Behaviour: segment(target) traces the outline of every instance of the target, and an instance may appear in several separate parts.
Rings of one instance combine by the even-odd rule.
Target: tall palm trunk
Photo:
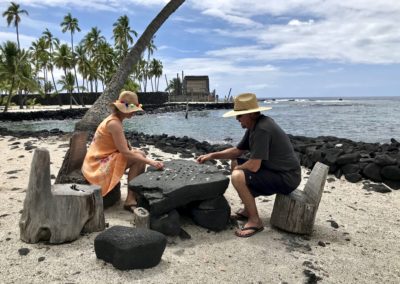
[[[133,68],[139,61],[143,52],[156,32],[172,13],[182,5],[186,0],[170,0],[168,3],[153,20],[124,59],[102,94],[96,101],[90,109],[86,112],[84,116],[75,126],[75,131],[94,131],[102,120],[107,116],[108,112],[107,107],[112,101],[116,100],[122,88]]]
[[[20,45],[19,34],[18,23],[16,23],[16,29],[17,39],[18,51],[20,51]]]
[[[5,107],[3,112],[7,112],[11,101],[13,89],[14,89],[15,79],[16,78],[13,78],[11,84],[10,88],[9,93]]]

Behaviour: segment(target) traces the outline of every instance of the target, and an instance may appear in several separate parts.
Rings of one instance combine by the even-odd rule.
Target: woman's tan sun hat
[[[243,93],[234,98],[234,110],[228,112],[223,115],[223,117],[228,117],[246,114],[249,113],[264,111],[269,110],[272,108],[270,107],[259,107],[258,104],[257,99],[255,94],[249,93]]]
[[[120,93],[118,100],[112,103],[120,112],[125,113],[130,113],[138,111],[143,111],[142,106],[143,105],[139,104],[137,94],[133,92],[129,91],[124,91]]]

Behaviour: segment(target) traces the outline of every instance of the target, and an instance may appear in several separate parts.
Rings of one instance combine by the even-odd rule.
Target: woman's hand
[[[164,168],[164,164],[162,162],[158,161],[156,161],[152,160],[150,163],[150,165],[154,167],[158,170],[162,170]]]

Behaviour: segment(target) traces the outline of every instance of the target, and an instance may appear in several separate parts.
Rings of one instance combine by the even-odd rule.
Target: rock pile
[[[392,138],[390,144],[355,142],[350,140],[327,136],[312,138],[297,136],[290,136],[291,140],[302,165],[311,169],[315,163],[319,161],[329,166],[329,172],[339,178],[343,175],[350,182],[357,182],[363,179],[368,179],[377,182],[382,182],[394,189],[400,189],[400,143]]]

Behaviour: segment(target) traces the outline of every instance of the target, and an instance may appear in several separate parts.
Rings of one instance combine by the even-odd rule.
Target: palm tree
[[[61,68],[63,71],[65,77],[67,74],[67,70],[70,70],[72,67],[72,53],[69,47],[65,44],[61,44],[60,46],[56,46],[56,50],[54,54],[54,63],[57,68]],[[59,102],[60,106],[62,105],[62,101],[60,95],[59,97]]]
[[[62,69],[64,73],[65,77],[67,73],[67,70],[71,69],[73,64],[72,55],[71,49],[69,48],[67,44],[60,44],[62,45],[58,46],[55,52],[54,57],[54,62],[56,67]]]
[[[77,77],[75,64],[75,57],[73,39],[73,35],[76,31],[80,32],[81,30],[78,25],[78,19],[72,17],[71,13],[68,13],[64,18],[63,22],[59,25],[62,27],[62,32],[65,33],[66,31],[70,31],[71,41],[71,47],[73,63],[74,74],[78,93],[80,92]]]
[[[35,80],[31,76],[32,73],[30,69],[27,71],[30,66],[28,58],[29,58],[29,54],[23,50],[18,50],[17,44],[15,42],[7,41],[0,46],[0,76],[5,86],[8,86],[8,95],[5,107],[3,111],[7,113],[12,97],[17,89],[18,91],[20,86],[28,86],[32,89],[37,85]]]
[[[153,87],[153,83],[152,79],[154,76],[154,87],[156,92],[158,92],[159,80],[163,73],[163,66],[161,61],[154,58],[153,59],[150,64],[150,79],[152,87],[152,91],[154,91]]]
[[[89,53],[89,56],[93,56],[97,49],[99,44],[106,41],[105,37],[101,34],[101,30],[100,30],[96,27],[92,27],[92,28],[83,39],[81,43],[86,51]]]
[[[8,95],[5,107],[3,112],[7,112],[10,104],[13,93],[17,84],[18,68],[18,49],[17,45],[13,42],[7,41],[0,46],[1,61],[0,62],[0,74],[3,82],[5,82],[9,89],[8,91]]]
[[[114,45],[116,48],[118,52],[118,62],[123,59],[126,55],[128,51],[128,46],[132,44],[133,44],[133,39],[131,35],[132,33],[136,38],[138,34],[136,31],[130,28],[129,23],[129,18],[125,15],[120,17],[116,20],[118,21],[113,24],[114,27],[113,32],[113,37],[115,41]]]
[[[39,81],[38,74],[40,69],[41,70],[42,68],[44,83],[43,81],[43,86],[46,84],[47,80],[47,66],[50,59],[50,55],[46,49],[46,40],[42,37],[37,40],[38,41],[32,42],[32,44],[30,48],[29,47],[31,57],[33,60],[35,69],[34,70],[34,74],[37,81]]]
[[[84,47],[82,43],[81,43],[75,49],[77,57],[76,59],[77,61],[78,71],[82,76],[83,81],[82,84],[83,88],[85,85],[85,80],[87,80],[88,74],[88,68],[89,62],[87,54]]]
[[[113,74],[115,73],[116,65],[114,62],[115,57],[113,48],[107,42],[103,42],[99,44],[97,51],[94,55],[94,61],[97,66],[98,66],[99,70],[100,77],[103,85],[103,89],[104,89],[104,85],[107,84],[110,79],[110,78],[109,74]]]
[[[138,81],[140,88],[140,90],[143,90],[142,85],[143,84],[144,86],[144,83],[143,82],[146,63],[146,61],[142,58],[140,58],[138,62],[135,65],[133,71],[133,75]]]
[[[175,95],[176,96],[177,96],[181,95],[182,85],[181,80],[178,76],[178,78],[174,78],[171,80],[170,81],[166,89],[166,91]]]
[[[74,75],[70,72],[69,72],[65,74],[67,75],[62,75],[60,80],[58,80],[58,82],[62,87],[61,91],[62,90],[68,92],[69,95],[70,109],[72,109],[72,93],[74,89]]]
[[[52,79],[54,89],[57,95],[58,92],[56,84],[54,77],[53,68],[54,70],[53,58],[54,46],[58,46],[60,42],[58,38],[53,37],[53,35],[46,27],[46,30],[42,33],[46,43],[47,48],[49,48],[50,59],[47,67],[50,71]]]
[[[75,131],[83,130],[84,131],[94,131],[102,120],[105,118],[108,112],[107,107],[111,102],[117,99],[118,95],[132,71],[134,67],[140,59],[145,49],[157,31],[168,18],[177,9],[186,1],[184,0],[171,0],[166,5],[147,27],[132,49],[131,48],[126,57],[122,61],[113,77],[102,94],[85,114],[83,118],[75,125]]]
[[[6,19],[9,27],[11,23],[13,23],[16,29],[17,36],[18,50],[20,50],[19,31],[18,26],[21,20],[20,15],[20,14],[24,14],[29,15],[27,11],[23,9],[21,11],[20,9],[20,5],[13,2],[11,2],[11,3],[7,10],[3,12],[2,16],[7,18]]]
[[[150,67],[150,59],[156,49],[157,49],[154,43],[155,36],[153,36],[151,40],[149,42],[146,48],[147,50],[147,60],[146,65],[144,71],[144,92],[146,92],[147,85],[147,81],[149,77]]]
[[[95,58],[98,53],[99,45],[106,42],[105,36],[101,35],[101,31],[96,27],[92,27],[91,31],[85,36],[81,42],[81,44],[86,52],[88,56],[90,71],[89,71],[91,79],[90,78],[91,90],[93,93],[93,82],[95,85],[95,91],[97,92],[98,83],[97,81],[100,76],[100,67],[96,61],[95,63]],[[94,74],[95,71],[98,74]]]

